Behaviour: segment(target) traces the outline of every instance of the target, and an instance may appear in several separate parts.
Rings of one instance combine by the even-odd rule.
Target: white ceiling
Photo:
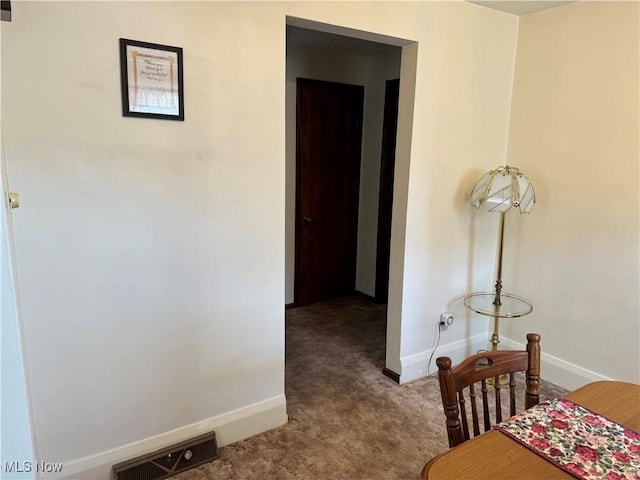
[[[520,16],[540,11],[565,5],[576,0],[557,1],[553,0],[534,0],[530,1],[524,0],[508,0],[504,1],[496,0],[485,0],[481,1],[471,0],[466,0],[471,3],[498,10],[515,15]]]

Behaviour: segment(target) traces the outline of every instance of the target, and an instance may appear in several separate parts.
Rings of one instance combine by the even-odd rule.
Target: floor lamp
[[[501,166],[486,173],[478,180],[471,193],[471,204],[477,208],[484,207],[491,212],[497,212],[499,216],[497,256],[494,291],[489,293],[472,293],[465,296],[464,303],[470,309],[480,314],[493,317],[494,321],[494,327],[491,339],[492,350],[497,350],[499,342],[499,324],[500,318],[511,318],[524,316],[531,312],[533,308],[531,302],[519,296],[502,292],[502,271],[505,216],[514,206],[523,214],[530,213],[535,203],[535,193],[530,182],[517,168],[508,166]]]

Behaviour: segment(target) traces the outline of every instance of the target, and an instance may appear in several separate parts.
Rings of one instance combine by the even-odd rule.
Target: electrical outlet
[[[442,330],[446,330],[448,326],[452,325],[454,320],[454,316],[451,312],[446,312],[441,314],[439,323],[441,331]]]

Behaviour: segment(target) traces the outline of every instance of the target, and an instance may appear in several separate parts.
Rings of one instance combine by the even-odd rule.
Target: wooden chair
[[[453,447],[462,443],[470,438],[470,426],[468,420],[468,409],[471,414],[471,424],[474,437],[480,434],[478,406],[476,401],[477,393],[481,393],[483,423],[485,432],[490,429],[492,424],[502,422],[501,390],[508,390],[509,394],[510,417],[516,414],[516,389],[515,372],[525,372],[526,392],[524,402],[524,410],[539,403],[540,345],[540,335],[530,332],[527,336],[527,350],[498,350],[479,353],[468,358],[453,368],[449,357],[437,357],[438,374],[449,442],[449,446]],[[493,400],[495,407],[495,422],[491,422],[490,411],[491,396],[495,396]],[[510,377],[508,385],[501,385],[500,376],[506,374]],[[467,391],[470,406],[466,406],[465,391]],[[480,390],[477,389],[476,383],[480,383]],[[488,394],[491,387],[493,395]],[[493,386],[488,386],[493,380]]]

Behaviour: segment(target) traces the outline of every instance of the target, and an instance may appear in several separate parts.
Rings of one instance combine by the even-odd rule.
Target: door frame
[[[380,178],[378,196],[378,210],[375,277],[375,303],[387,303],[388,299],[389,279],[389,270],[391,243],[391,229],[394,183],[395,157],[397,133],[399,92],[400,78],[385,81],[385,94],[383,128],[381,151]]]

